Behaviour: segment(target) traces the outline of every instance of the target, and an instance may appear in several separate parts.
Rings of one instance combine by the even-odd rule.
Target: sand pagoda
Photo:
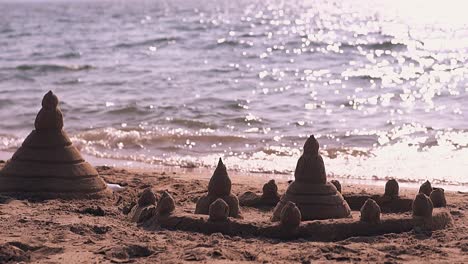
[[[319,153],[319,144],[315,137],[309,137],[304,146],[304,152],[298,161],[295,172],[295,180],[289,186],[285,194],[275,208],[272,219],[274,221],[279,221],[282,209],[288,201],[294,202],[302,214],[302,220],[312,220],[350,217],[350,208],[346,202],[333,184],[327,182],[325,168],[323,160]]]
[[[110,193],[104,181],[100,178],[96,169],[84,160],[80,153],[73,145],[63,128],[63,116],[58,106],[59,100],[50,90],[42,99],[42,108],[35,119],[35,128],[25,140],[21,146],[0,172],[0,193],[6,194],[34,196],[40,198],[88,198],[101,197]]]

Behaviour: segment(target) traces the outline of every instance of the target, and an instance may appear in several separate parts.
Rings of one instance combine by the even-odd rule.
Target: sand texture
[[[13,262],[50,263],[178,263],[196,261],[207,263],[240,263],[244,262],[281,263],[289,262],[294,263],[362,262],[381,263],[468,263],[468,194],[446,192],[447,210],[454,221],[452,227],[430,232],[417,232],[411,231],[395,234],[353,237],[333,242],[320,242],[303,239],[282,240],[273,238],[250,236],[246,234],[239,236],[224,235],[220,233],[205,234],[197,232],[163,229],[150,230],[131,221],[127,215],[138,200],[138,195],[150,186],[159,202],[164,191],[168,191],[175,201],[177,215],[193,215],[197,199],[205,193],[211,175],[200,175],[196,173],[131,170],[102,167],[97,169],[106,182],[119,184],[126,187],[124,191],[115,194],[111,197],[99,200],[20,200],[0,196],[0,263]],[[236,222],[254,222],[260,225],[269,223],[273,208],[261,208],[241,207],[243,219],[228,218]],[[258,179],[233,176],[231,194],[239,195],[247,191],[261,193],[264,182]],[[349,185],[343,184],[343,196],[384,194],[384,187]],[[400,197],[414,197],[418,190],[400,188]],[[406,212],[399,215],[382,213],[382,219],[402,216],[409,219],[411,212]],[[279,193],[283,194],[288,186],[287,182],[277,181]],[[352,219],[359,219],[359,211],[352,210]],[[198,215],[201,220],[209,216]],[[305,222],[310,226],[314,222]]]

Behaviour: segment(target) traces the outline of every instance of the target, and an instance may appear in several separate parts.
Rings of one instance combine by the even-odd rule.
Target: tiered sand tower
[[[309,137],[304,146],[304,152],[298,161],[295,172],[295,181],[290,184],[285,194],[275,208],[272,219],[274,221],[279,221],[282,209],[288,201],[294,202],[301,212],[302,220],[314,220],[321,219],[342,218],[349,217],[351,212],[349,206],[333,184],[327,182],[325,168],[323,160],[319,153],[319,144],[314,136]]]
[[[61,111],[58,107],[59,100],[50,90],[42,99],[42,108],[35,119],[35,128],[24,141],[22,145],[14,154],[0,173],[0,193],[34,196],[41,198],[96,198],[111,194],[105,183],[99,176],[95,168],[85,161],[77,149],[73,145],[63,128],[63,117]]]

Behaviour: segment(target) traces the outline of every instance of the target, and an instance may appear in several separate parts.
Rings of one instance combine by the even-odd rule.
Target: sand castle
[[[208,189],[208,194],[204,196],[199,199],[196,205],[195,213],[208,215],[209,211],[210,205],[219,198],[225,201],[229,208],[229,217],[240,217],[239,203],[238,198],[231,193],[231,181],[229,177],[225,166],[220,158],[217,166],[209,182]]]
[[[279,221],[282,209],[288,201],[294,202],[302,214],[302,220],[311,220],[337,218],[345,218],[350,216],[351,209],[333,184],[327,182],[325,168],[323,160],[319,153],[319,144],[314,136],[310,136],[307,140],[304,146],[304,152],[297,164],[295,172],[295,181],[290,184],[285,194],[277,205],[273,214],[272,221]]]
[[[239,201],[241,206],[260,207],[264,207],[275,206],[280,200],[280,196],[278,192],[278,188],[276,184],[275,180],[270,180],[263,186],[262,191],[263,191],[261,195],[259,195],[253,192],[246,192],[239,197]]]
[[[316,241],[335,241],[357,236],[368,236],[422,230],[434,230],[446,228],[452,224],[453,220],[449,211],[444,208],[432,209],[432,203],[427,196],[421,193],[417,196],[415,200],[399,197],[398,183],[394,180],[389,181],[386,186],[386,193],[382,195],[358,195],[352,196],[361,213],[359,220],[351,218],[349,206],[332,183],[327,183],[323,160],[318,153],[318,143],[312,135],[307,141],[304,147],[304,153],[298,161],[295,176],[296,180],[290,184],[285,194],[275,208],[273,213],[279,222],[274,223],[257,219],[244,219],[228,218],[233,215],[231,210],[239,210],[236,197],[231,194],[231,182],[221,159],[209,183],[208,194],[200,198],[196,206],[195,214],[180,211],[167,214],[154,214],[150,221],[145,222],[145,228],[152,230],[158,230],[164,228],[209,234],[220,233],[232,236],[247,237],[264,237],[286,239],[292,239],[303,238]],[[259,198],[269,196],[264,193],[277,194],[277,187],[273,180],[262,187],[264,195],[255,197]],[[414,214],[382,214],[381,204],[390,208],[392,212],[396,210],[403,212],[408,211],[407,200]],[[377,201],[369,198],[376,197]],[[170,204],[174,204],[172,198]],[[329,218],[340,218],[331,220]]]
[[[63,128],[63,116],[58,106],[59,100],[50,90],[42,99],[42,108],[35,119],[35,129],[29,135],[0,173],[0,193],[18,196],[33,196],[39,198],[97,198],[111,194],[104,181],[100,178],[96,169],[84,160],[80,153],[73,145]]]

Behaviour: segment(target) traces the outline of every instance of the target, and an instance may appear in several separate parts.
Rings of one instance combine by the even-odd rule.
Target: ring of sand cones
[[[385,184],[384,195],[347,192],[337,180],[328,181],[324,162],[320,154],[318,141],[312,135],[306,140],[302,156],[298,160],[292,182],[278,185],[273,179],[264,184],[260,194],[247,183],[236,185],[237,194],[244,187],[252,190],[237,196],[232,192],[233,185],[221,158],[207,186],[204,181],[190,177],[138,171],[133,173],[102,166],[97,170],[84,160],[63,130],[63,120],[56,95],[50,92],[45,95],[35,122],[35,128],[0,172],[1,224],[2,230],[12,230],[7,234],[3,231],[3,244],[0,248],[0,262],[56,261],[61,263],[105,261],[114,262],[154,261],[171,262],[215,259],[236,262],[247,260],[274,262],[320,260],[332,260],[398,262],[405,259],[387,252],[382,259],[347,252],[339,242],[366,237],[384,237],[390,234],[404,234],[427,237],[439,230],[454,229],[456,220],[464,214],[447,204],[443,188],[433,188],[428,181],[422,184],[414,199],[400,194],[398,181],[392,179]],[[304,250],[296,260],[289,255],[271,256],[265,249],[280,244],[291,248],[291,240],[306,244],[316,241],[321,253],[307,255]],[[83,261],[77,261],[78,252],[67,254],[73,247],[55,247],[62,242],[64,225],[71,232],[82,237]],[[25,232],[37,231],[45,237],[56,235],[53,240],[41,239],[33,245],[18,239],[22,228]],[[200,247],[196,237],[201,240],[205,237],[218,237],[216,245],[202,247],[220,247],[210,252],[192,249]],[[222,247],[218,243],[221,238],[244,246],[243,253],[235,254],[228,246]],[[261,239],[263,257],[247,249],[253,239]],[[104,182],[124,185],[123,191],[113,193]],[[468,238],[458,244],[462,255],[468,251]],[[177,237],[189,244],[174,245]],[[110,237],[103,237],[113,229],[119,230]],[[54,214],[54,220],[44,216],[44,214]],[[284,194],[280,196],[280,190],[287,186]],[[458,198],[459,203],[466,204],[465,200]],[[111,245],[121,242],[122,246]],[[93,226],[88,223],[101,223]]]

